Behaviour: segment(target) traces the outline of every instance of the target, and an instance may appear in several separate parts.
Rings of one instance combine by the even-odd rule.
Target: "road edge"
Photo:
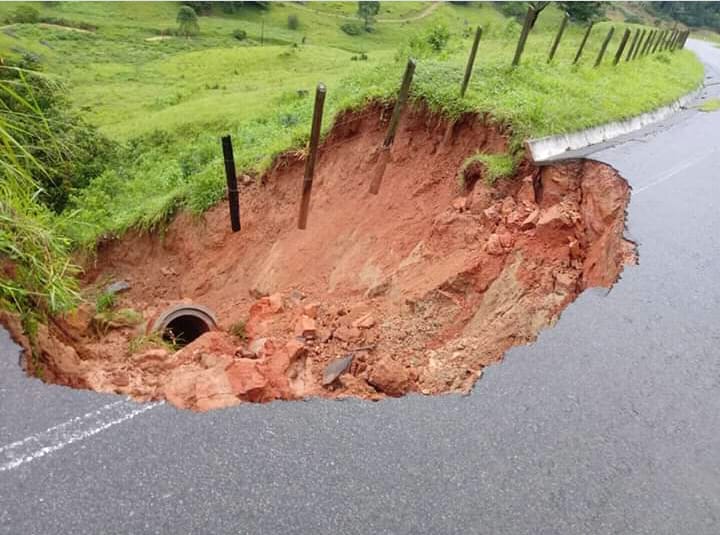
[[[605,142],[638,130],[666,119],[684,108],[701,94],[705,86],[702,82],[696,89],[680,97],[671,103],[656,109],[624,120],[614,121],[575,132],[554,135],[527,140],[526,145],[529,155],[534,163],[542,162],[562,155],[567,152],[585,148],[589,146]]]

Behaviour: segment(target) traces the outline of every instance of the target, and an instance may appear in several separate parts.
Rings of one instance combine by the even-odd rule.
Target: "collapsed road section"
[[[611,287],[626,263],[634,261],[634,245],[623,238],[629,187],[614,169],[594,161],[575,161],[540,167],[521,161],[514,176],[489,185],[483,164],[463,165],[475,153],[497,154],[507,151],[507,134],[481,116],[465,116],[452,125],[424,109],[409,110],[402,119],[379,195],[368,194],[387,112],[382,106],[342,115],[321,146],[307,231],[295,228],[303,160],[297,153],[282,154],[264,177],[241,180],[242,232],[230,232],[224,203],[199,218],[180,213],[161,234],[132,234],[100,245],[97,256],[87,267],[83,281],[87,294],[100,293],[110,281],[125,281],[111,308],[98,314],[95,303],[82,306],[78,312],[40,327],[32,351],[25,351],[24,367],[47,382],[129,395],[139,400],[165,399],[179,407],[202,411],[250,401],[354,396],[373,399],[410,393],[436,394],[469,391],[486,366],[498,362],[509,347],[532,342],[584,289],[594,286]],[[16,336],[30,350],[12,319],[6,319]]]

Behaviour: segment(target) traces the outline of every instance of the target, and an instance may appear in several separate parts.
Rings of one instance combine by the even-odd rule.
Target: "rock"
[[[534,227],[537,223],[539,219],[540,215],[540,209],[535,209],[524,219],[520,226],[521,230],[528,230]]]
[[[571,258],[582,258],[582,251],[578,240],[570,238],[568,243],[569,251]]]
[[[231,390],[234,395],[255,401],[259,401],[263,399],[264,390],[268,385],[268,381],[258,368],[256,361],[248,359],[237,359],[227,367],[225,371]]]
[[[238,348],[235,353],[236,356],[243,358],[256,358],[256,354],[247,349],[243,348]]]
[[[501,217],[500,211],[498,209],[496,205],[493,205],[483,210],[483,214],[488,221],[495,223],[499,221]]]
[[[301,342],[296,340],[292,340],[287,342],[285,349],[286,352],[290,361],[291,362],[303,356],[307,351],[304,344]]]
[[[111,380],[114,385],[120,387],[128,386],[130,382],[129,376],[126,371],[117,371],[112,375]]]
[[[254,299],[261,299],[265,297],[268,297],[269,293],[259,288],[252,288],[248,290],[250,296]]]
[[[344,317],[342,321],[347,325],[351,325],[354,321],[372,312],[371,307],[365,303],[361,302],[353,305]]]
[[[328,329],[320,329],[318,330],[317,339],[318,341],[324,344],[328,342],[332,337],[332,331]]]
[[[353,322],[352,326],[357,328],[368,329],[375,325],[375,320],[372,315],[369,313],[360,318]]]
[[[155,349],[149,349],[134,355],[131,358],[135,366],[143,370],[154,369],[163,369],[170,357],[170,353],[165,349],[157,348]]]
[[[513,198],[508,196],[502,201],[501,210],[502,215],[507,216],[514,212],[517,208],[517,204]]]
[[[561,228],[569,226],[571,223],[570,219],[566,216],[559,204],[556,204],[542,211],[537,223],[538,228],[546,227],[549,228]]]
[[[367,382],[380,391],[390,396],[396,397],[403,395],[412,389],[412,383],[408,372],[405,367],[393,359],[387,356],[382,356],[371,368]]]
[[[248,352],[252,354],[254,358],[261,358],[270,355],[274,352],[274,346],[271,340],[266,337],[255,338],[249,345],[248,348]]]
[[[522,179],[522,184],[517,194],[517,200],[518,202],[532,205],[536,203],[535,196],[535,192],[533,182],[533,175],[528,175]]]
[[[203,354],[200,358],[200,362],[203,367],[207,369],[213,368],[218,366],[222,366],[224,368],[231,363],[233,359],[230,355],[224,354],[209,353],[207,354]]]
[[[130,289],[129,283],[123,280],[120,280],[108,285],[104,290],[104,293],[113,295],[127,291]]]
[[[466,211],[469,207],[469,199],[466,197],[456,197],[452,202],[452,206],[456,211],[461,212]]]
[[[164,397],[173,405],[180,408],[190,408],[190,400],[194,397],[195,391],[195,385],[197,372],[196,368],[183,366],[172,370],[162,387]]]
[[[253,178],[247,174],[242,174],[239,176],[239,180],[242,185],[247,186],[251,185],[253,182]]]
[[[504,254],[504,250],[498,234],[493,234],[489,236],[489,237],[485,245],[485,249],[489,254],[494,255],[499,255]]]
[[[311,303],[303,306],[303,313],[310,318],[317,319],[320,308],[320,303]]]
[[[269,309],[271,313],[275,314],[279,313],[283,311],[283,302],[282,295],[278,293],[274,293],[276,294],[271,295],[266,299],[268,299]]]
[[[386,294],[390,288],[390,282],[386,280],[373,286],[369,288],[365,294],[366,298],[371,299]]]
[[[555,273],[554,277],[555,279],[555,289],[566,291],[574,291],[576,287],[577,283],[576,278],[570,273]]]
[[[325,367],[323,374],[322,385],[325,386],[332,384],[338,377],[347,371],[351,364],[354,356],[350,354],[332,361]]]
[[[352,342],[357,340],[362,337],[362,333],[359,328],[355,327],[341,326],[334,331],[333,336],[334,338],[344,342]]]
[[[509,250],[514,244],[514,238],[512,234],[506,231],[498,233],[500,244],[503,250]]]
[[[171,267],[162,267],[160,270],[161,274],[165,276],[176,276],[178,275],[176,271]]]
[[[297,336],[301,336],[306,339],[313,339],[316,337],[317,333],[316,323],[314,319],[308,316],[303,314],[297,321],[295,329],[295,333]]]
[[[301,302],[305,297],[305,295],[301,292],[299,290],[293,289],[290,293],[288,298],[293,305],[298,306],[299,306]]]

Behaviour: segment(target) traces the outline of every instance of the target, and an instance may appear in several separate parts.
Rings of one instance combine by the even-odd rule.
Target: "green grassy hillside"
[[[104,133],[125,146],[123,156],[83,191],[77,192],[69,210],[61,216],[60,225],[77,243],[91,246],[99,236],[120,234],[132,226],[154,227],[180,207],[203,212],[224,194],[219,136],[231,132],[235,141],[238,168],[260,172],[282,151],[303,146],[308,134],[313,88],[319,80],[329,86],[325,129],[339,110],[359,106],[372,99],[393,99],[408,55],[419,59],[413,94],[450,115],[472,110],[486,112],[511,125],[517,142],[526,137],[570,131],[637,114],[666,103],[699,85],[703,68],[690,52],[661,53],[615,67],[610,63],[626,24],[605,22],[595,25],[580,65],[570,64],[585,28],[571,23],[552,65],[545,60],[562,14],[554,5],[543,11],[530,37],[520,68],[509,67],[521,26],[517,20],[503,16],[495,5],[407,2],[383,2],[372,31],[351,37],[340,28],[354,17],[356,3],[276,3],[265,9],[247,6],[230,15],[218,10],[199,18],[200,35],[188,39],[165,34],[176,27],[177,3],[70,3],[48,2],[32,4],[44,18],[63,19],[63,24],[95,28],[88,31],[44,24],[7,24],[0,33],[0,49],[9,55],[33,54],[50,74],[66,83],[73,106]],[[484,32],[471,85],[464,100],[459,99],[458,90],[474,26],[481,25]],[[602,39],[612,23],[616,30],[601,67],[592,67]],[[0,3],[0,19],[9,15],[21,4]],[[448,40],[434,51],[429,39],[447,34]],[[289,29],[288,16],[299,18],[298,29]],[[244,30],[248,37],[241,41],[232,36],[235,30]]]

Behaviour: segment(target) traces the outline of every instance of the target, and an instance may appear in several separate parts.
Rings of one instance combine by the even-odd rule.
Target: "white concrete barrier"
[[[538,162],[559,156],[566,152],[583,148],[610,140],[622,135],[630,133],[667,118],[681,109],[698,96],[703,88],[701,87],[681,97],[669,105],[657,109],[625,120],[611,122],[572,133],[562,134],[527,140],[527,146],[533,161]]]

